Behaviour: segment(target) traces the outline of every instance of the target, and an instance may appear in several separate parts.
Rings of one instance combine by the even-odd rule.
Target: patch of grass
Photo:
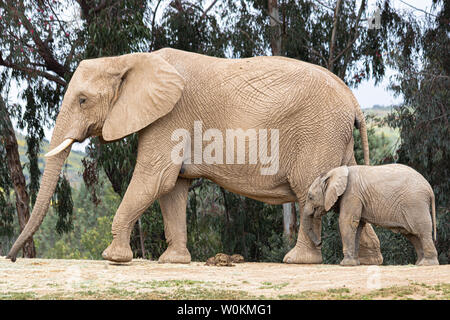
[[[395,299],[425,299],[450,300],[450,283],[431,285],[411,282],[408,286],[394,286],[362,293],[353,292],[348,288],[343,287],[317,291],[304,291],[291,294],[286,294],[275,296],[256,295],[240,290],[230,290],[225,288],[217,289],[220,284],[214,282],[214,288],[204,286],[208,282],[185,280],[154,281],[147,282],[129,282],[127,288],[121,287],[125,283],[113,284],[107,290],[96,289],[69,291],[61,289],[49,294],[41,294],[34,292],[12,292],[0,293],[0,299],[7,300],[16,300],[37,299],[56,300],[67,299],[118,300],[137,299],[141,300],[150,299],[154,300],[163,299],[186,299],[211,300],[215,299],[236,300],[247,299],[251,300],[266,299],[311,300],[362,300]],[[276,289],[286,287],[288,283],[275,284],[270,282],[263,282],[263,289]]]
[[[229,300],[255,299],[257,299],[257,297],[251,295],[246,292],[237,290],[214,290],[203,288],[193,288],[191,289],[176,289],[173,293],[169,293],[165,298],[170,299],[182,299],[180,300],[189,299],[214,300],[218,299]]]
[[[396,286],[375,290],[366,294],[361,295],[361,299],[419,299],[448,300],[450,297],[450,284],[447,283],[435,285],[428,285],[421,283],[410,282],[412,283],[408,286]]]
[[[350,293],[350,290],[347,288],[344,287],[340,288],[332,288],[327,290],[327,292],[334,294]]]
[[[213,282],[198,281],[190,280],[155,280],[151,281],[143,282],[132,281],[131,284],[140,288],[152,288],[150,289],[159,288],[164,288],[183,287],[187,286],[189,287],[203,285],[210,286],[216,284]],[[127,285],[127,283],[120,283],[117,285]]]
[[[264,285],[258,288],[261,289],[272,289],[279,290],[287,286],[290,283],[284,282],[286,283],[275,284],[269,283],[271,282],[262,282],[262,285]]]
[[[32,292],[7,292],[5,293],[0,293],[0,300],[31,300],[36,299],[36,295]]]
[[[51,287],[58,287],[59,285],[60,284],[51,283],[47,283],[46,286]]]
[[[179,288],[171,292],[152,291],[150,292],[136,292],[122,289],[110,288],[111,289],[100,291],[94,291],[90,290],[86,291],[68,292],[57,292],[40,296],[36,296],[32,294],[18,293],[10,293],[1,295],[0,298],[5,299],[20,299],[18,300],[29,299],[58,300],[87,299],[98,300],[127,300],[131,299],[142,300],[166,300],[170,299],[175,300],[185,300],[192,299],[209,300],[222,299],[226,300],[259,299],[266,299],[262,296],[256,297],[242,291],[234,290],[214,290],[203,288],[193,288],[189,289]]]
[[[395,286],[371,291],[367,293],[353,293],[347,288],[333,288],[326,291],[305,291],[295,294],[279,295],[278,299],[303,300],[325,300],[329,299],[334,300],[377,300],[381,299],[400,300],[423,299],[444,300],[450,300],[450,284],[447,283],[430,286],[425,284],[412,283],[407,286]]]
[[[366,296],[370,299],[370,298],[374,299],[375,298],[385,298],[394,299],[403,298],[407,298],[407,295],[408,296],[418,292],[414,290],[414,286],[394,286],[392,287],[384,288],[376,290],[367,294]]]
[[[303,292],[293,294],[289,294],[279,295],[278,297],[279,299],[288,300],[322,300],[329,296],[325,291],[301,291]]]

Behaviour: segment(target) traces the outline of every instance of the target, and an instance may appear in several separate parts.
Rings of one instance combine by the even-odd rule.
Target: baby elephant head
[[[302,227],[313,243],[317,246],[321,246],[321,241],[318,236],[314,233],[313,226],[313,218],[319,218],[332,208],[332,207],[336,202],[339,196],[343,194],[347,187],[348,175],[348,166],[342,166],[332,170],[325,174],[323,174],[316,178],[309,188],[303,214],[303,218],[301,222]]]

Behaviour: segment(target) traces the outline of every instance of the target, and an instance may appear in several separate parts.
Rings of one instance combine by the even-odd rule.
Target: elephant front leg
[[[380,265],[383,263],[383,259],[380,248],[380,242],[371,224],[366,223],[362,229],[360,237],[359,250],[359,260],[362,265]],[[349,166],[357,165],[357,163],[353,153],[353,141],[347,150],[347,157],[342,164],[346,164]]]
[[[360,212],[350,212],[341,209],[339,220],[339,227],[342,240],[344,258],[339,265],[346,266],[355,266],[360,264],[358,257],[359,245],[358,247],[357,240],[361,232],[363,227],[360,223]]]
[[[159,201],[162,212],[164,223],[164,231],[168,247],[158,260],[159,263],[190,263],[191,257],[186,245],[187,241],[186,210],[189,188],[191,180],[179,178],[176,183],[175,188],[170,192],[159,198]]]
[[[113,241],[103,253],[102,255],[104,259],[116,262],[128,262],[132,260],[133,254],[130,245],[130,236],[135,223],[142,214],[153,202],[159,195],[161,191],[169,187],[169,179],[164,179],[163,172],[156,175],[149,175],[143,172],[136,167],[133,176],[122,201],[113,220],[112,229]]]
[[[300,227],[297,240],[295,247],[288,252],[285,256],[283,260],[284,263],[295,264],[318,264],[322,263],[322,259],[321,248],[316,246],[311,240],[302,228]],[[313,218],[313,230],[320,240],[321,234],[321,218]],[[300,221],[302,221],[302,217],[304,204],[304,201],[299,202]]]

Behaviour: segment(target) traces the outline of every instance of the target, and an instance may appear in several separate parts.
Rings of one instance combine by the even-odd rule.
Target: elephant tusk
[[[62,143],[52,150],[45,154],[45,157],[50,157],[55,155],[66,149],[68,147],[74,142],[74,139],[72,139],[68,138],[70,139],[65,139]]]

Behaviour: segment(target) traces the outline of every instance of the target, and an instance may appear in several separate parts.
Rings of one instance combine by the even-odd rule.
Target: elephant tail
[[[355,127],[359,130],[361,138],[365,165],[370,165],[369,150],[368,140],[367,129],[364,115],[361,110],[359,106],[357,106],[357,113],[355,119]]]
[[[431,189],[431,213],[433,229],[433,239],[435,243],[437,239],[436,221],[436,217],[435,202],[435,197],[433,192]]]

